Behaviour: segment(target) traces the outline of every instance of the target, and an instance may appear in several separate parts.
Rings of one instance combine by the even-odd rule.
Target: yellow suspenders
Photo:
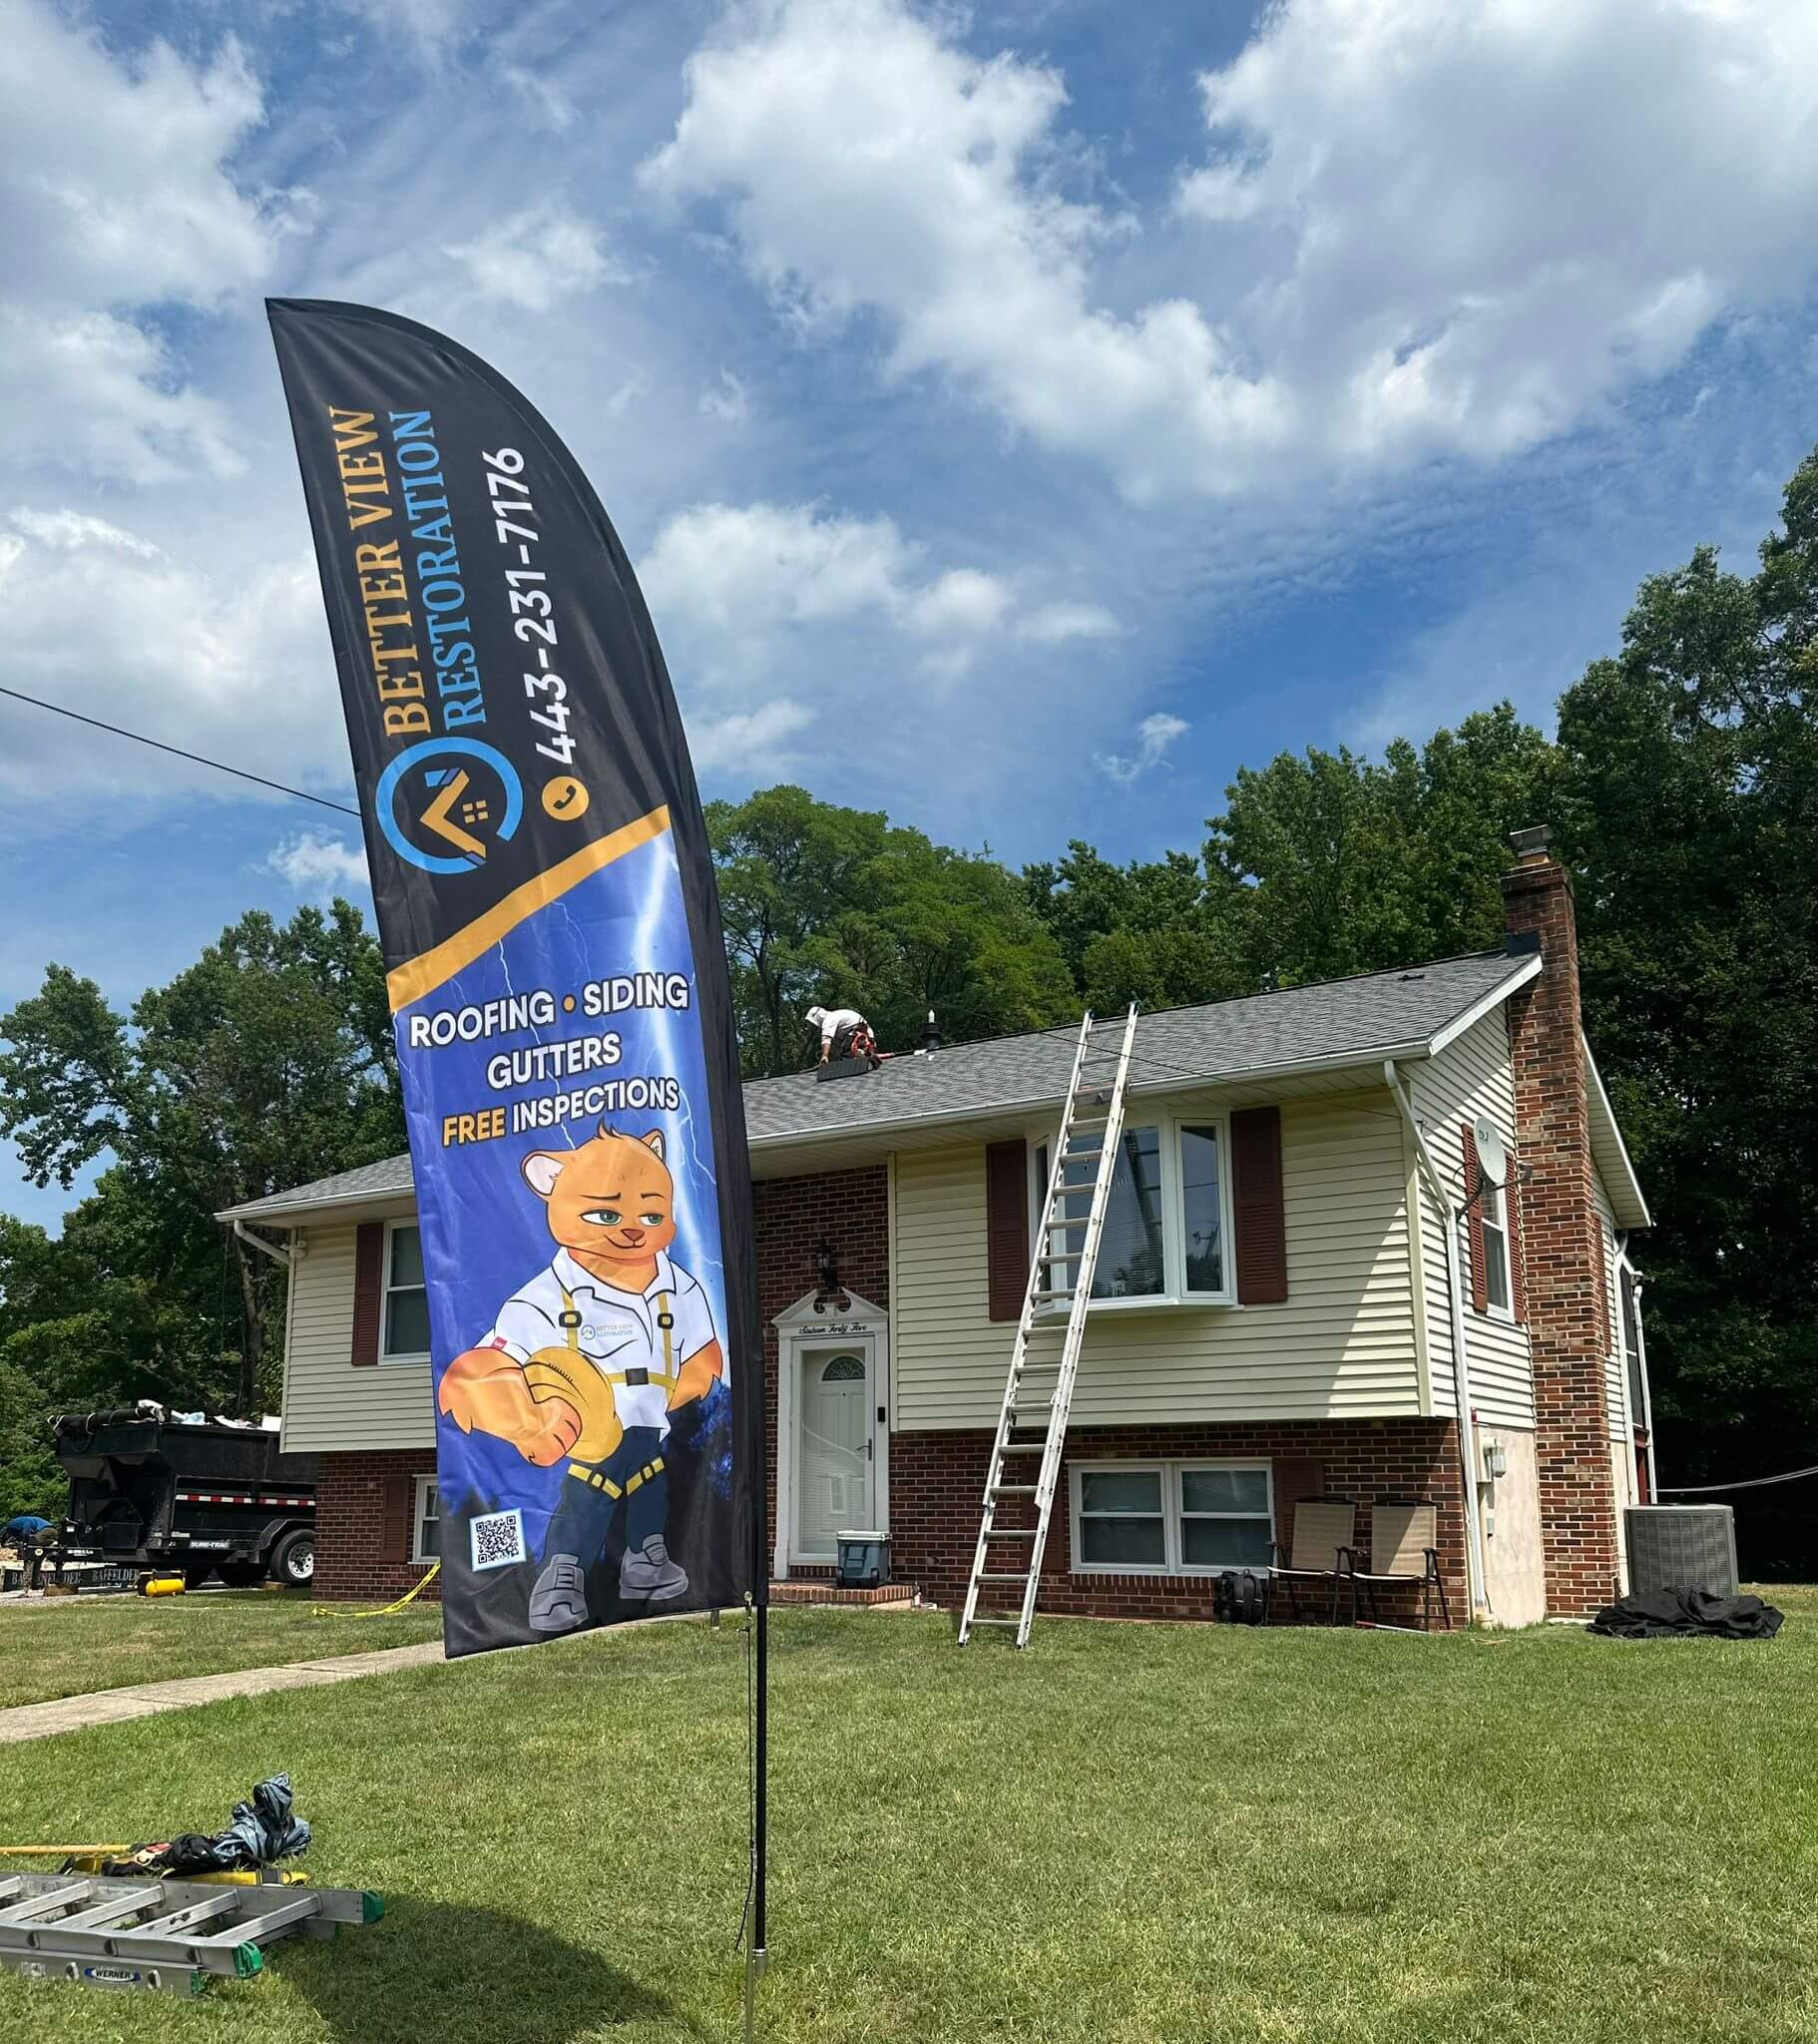
[[[643,1381],[673,1391],[677,1380],[674,1365],[674,1317],[669,1293],[658,1293],[657,1298],[658,1324],[662,1334],[665,1367],[662,1372],[643,1372]],[[561,1286],[563,1308],[561,1323],[568,1345],[573,1353],[582,1354],[579,1336],[582,1318],[567,1287]],[[615,1386],[626,1386],[629,1381],[628,1373],[603,1371],[602,1376]]]
[[[623,1487],[600,1473],[578,1462],[570,1464],[568,1474],[616,1498],[636,1492],[644,1483],[665,1471],[661,1454],[630,1475]],[[642,1372],[643,1382],[673,1389],[676,1381],[673,1348],[674,1320],[669,1293],[657,1294],[658,1323],[662,1333],[665,1367],[663,1372]],[[561,1323],[569,1350],[591,1362],[581,1349],[579,1334],[582,1318],[567,1287],[563,1286]],[[608,1382],[616,1386],[628,1385],[628,1372],[599,1372]]]

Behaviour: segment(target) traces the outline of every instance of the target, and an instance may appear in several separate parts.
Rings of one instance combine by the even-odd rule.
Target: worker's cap
[[[818,1006],[812,1006],[806,1012],[806,1020],[810,1023],[818,1023],[824,1020],[826,1011]]]

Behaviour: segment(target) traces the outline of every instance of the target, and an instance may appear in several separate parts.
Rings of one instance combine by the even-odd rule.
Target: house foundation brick
[[[313,1592],[323,1600],[393,1600],[410,1590],[424,1575],[427,1564],[388,1561],[384,1555],[384,1504],[387,1479],[434,1474],[435,1460],[433,1448],[405,1450],[323,1453],[318,1468]],[[441,1580],[439,1574],[421,1596],[439,1601]]]
[[[1315,1464],[1323,1491],[1357,1500],[1359,1541],[1368,1539],[1370,1503],[1378,1497],[1426,1497],[1438,1504],[1438,1560],[1455,1624],[1465,1623],[1464,1534],[1457,1428],[1451,1421],[1409,1419],[1205,1426],[1074,1427],[1069,1434],[1037,1602],[1041,1614],[1210,1620],[1215,1577],[1076,1573],[1072,1567],[1069,1499],[1073,1464],[1114,1460],[1266,1459],[1276,1464]],[[937,1604],[956,1608],[963,1603],[980,1521],[993,1433],[982,1430],[900,1432],[890,1439],[892,1564],[894,1576]],[[1379,1592],[1384,1619],[1407,1623],[1419,1604],[1416,1593]],[[1277,1496],[1275,1538],[1289,1539],[1291,1501]],[[1005,1506],[999,1524],[1034,1524],[1028,1500],[1020,1518]],[[1275,1616],[1286,1616],[1287,1599],[1274,1599]]]

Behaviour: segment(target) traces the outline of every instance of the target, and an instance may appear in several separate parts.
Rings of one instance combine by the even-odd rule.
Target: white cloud
[[[262,118],[261,92],[237,44],[228,37],[207,63],[193,64],[159,41],[128,65],[110,55],[95,32],[66,21],[39,0],[14,0],[0,56],[0,219],[4,219],[7,278],[0,328],[0,448],[11,458],[143,484],[203,469],[226,476],[241,465],[222,408],[185,383],[181,365],[162,333],[144,321],[145,308],[180,304],[210,311],[256,286],[265,273],[273,238],[295,219],[299,194],[246,195],[226,165]]]
[[[506,82],[522,96],[542,123],[552,131],[562,133],[570,129],[579,115],[572,99],[542,71],[516,65],[506,65],[500,73]]]
[[[1442,454],[1495,460],[1573,428],[1635,384],[1673,367],[1712,320],[1800,285],[1812,270],[1808,226],[1818,203],[1818,136],[1805,83],[1818,71],[1818,7],[1779,0],[1283,0],[1231,65],[1201,80],[1216,155],[1181,181],[1176,219],[1151,225],[1172,293],[1125,312],[1107,302],[1096,257],[1130,224],[1056,189],[1066,91],[1058,72],[1007,53],[982,61],[959,44],[958,15],[922,16],[899,0],[747,0],[686,66],[686,102],[672,139],[645,164],[648,187],[678,202],[721,198],[741,257],[792,318],[811,331],[866,310],[885,322],[890,373],[941,370],[1046,446],[1103,462],[1129,496],[1245,492],[1319,475],[1393,472]]]
[[[1121,786],[1128,786],[1162,761],[1173,744],[1190,730],[1188,722],[1167,713],[1154,713],[1141,720],[1136,729],[1136,749],[1130,756],[1110,755],[1099,756],[1097,763],[1108,777]]]
[[[306,553],[218,578],[100,517],[65,509],[26,508],[0,521],[0,607],[8,626],[7,682],[22,692],[251,771],[307,785],[343,784],[348,773],[344,736],[313,561]],[[255,795],[244,783],[24,707],[9,708],[0,779],[14,809],[29,801],[63,804],[72,789],[134,798],[150,794]]]
[[[1016,629],[1019,638],[1035,644],[1056,645],[1078,638],[1102,639],[1120,636],[1122,629],[1116,617],[1106,606],[1073,602],[1058,602],[1035,608],[1018,621]]]
[[[300,894],[324,899],[351,886],[369,886],[368,868],[362,845],[310,831],[304,831],[280,841],[266,859],[267,868],[283,877]]]
[[[718,384],[702,392],[698,401],[698,409],[703,415],[725,424],[742,423],[748,415],[748,394],[743,381],[729,370],[722,368]]]
[[[776,661],[781,643],[797,644],[809,630],[855,625],[921,642],[916,668],[936,680],[950,680],[965,670],[980,647],[1003,635],[1045,646],[1117,630],[1116,620],[1099,606],[1056,604],[1022,610],[1015,587],[1001,577],[968,566],[929,572],[921,548],[907,540],[890,518],[863,520],[796,505],[716,503],[693,507],[667,521],[640,566],[640,578],[666,641],[673,632],[688,654],[688,670],[713,685],[750,680]]]
[[[625,282],[627,273],[606,256],[601,230],[561,200],[549,200],[490,225],[470,242],[448,246],[444,253],[462,262],[483,294],[538,312],[548,311],[558,300],[593,289],[604,282]]]
[[[812,712],[792,700],[779,699],[760,706],[756,711],[735,713],[714,719],[697,720],[689,732],[689,750],[696,770],[702,774],[725,772],[745,782],[783,769],[791,758],[787,742],[814,723]]]

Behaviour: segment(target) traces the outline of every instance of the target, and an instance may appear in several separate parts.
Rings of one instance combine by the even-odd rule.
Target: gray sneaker
[[[621,1597],[626,1600],[647,1599],[654,1602],[671,1600],[685,1594],[689,1581],[684,1571],[670,1559],[663,1535],[651,1535],[636,1552],[628,1549],[623,1556],[619,1587]]]
[[[559,1553],[552,1556],[538,1578],[529,1604],[529,1626],[538,1633],[559,1634],[586,1625],[589,1619],[585,1587],[585,1575],[577,1556]]]

